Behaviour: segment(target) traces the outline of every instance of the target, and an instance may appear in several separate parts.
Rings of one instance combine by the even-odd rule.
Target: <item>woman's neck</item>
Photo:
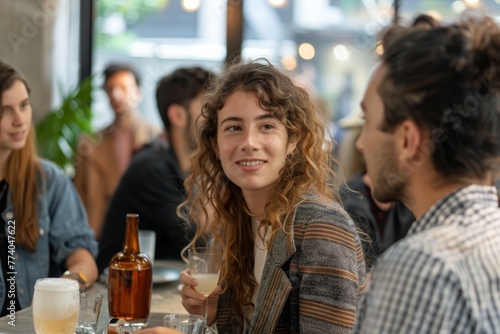
[[[270,198],[270,194],[268,190],[252,191],[243,191],[244,198],[248,209],[254,218],[258,220],[262,220],[265,216],[265,208],[268,203]]]

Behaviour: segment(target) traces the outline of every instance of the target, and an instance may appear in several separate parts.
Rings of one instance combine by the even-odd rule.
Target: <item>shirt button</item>
[[[12,217],[14,217],[12,212],[8,211],[5,215],[6,219],[10,220],[14,218]]]
[[[39,231],[40,236],[43,236],[44,234],[44,229],[42,228],[40,228]]]
[[[18,290],[21,295],[25,294],[24,293],[24,290],[25,289],[21,288]]]

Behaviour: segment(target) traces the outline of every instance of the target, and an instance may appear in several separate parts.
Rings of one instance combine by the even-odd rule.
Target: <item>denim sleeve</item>
[[[52,251],[52,260],[59,264],[63,264],[68,255],[79,248],[87,248],[96,258],[98,250],[97,243],[94,238],[92,230],[89,226],[85,210],[81,201],[72,183],[69,178],[60,168],[44,160],[42,164],[45,175],[45,183],[44,188],[45,192],[42,196],[42,200],[45,204],[50,222],[49,238]]]

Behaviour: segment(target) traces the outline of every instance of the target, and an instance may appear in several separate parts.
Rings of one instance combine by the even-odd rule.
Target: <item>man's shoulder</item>
[[[136,164],[140,162],[151,162],[151,163],[168,160],[169,152],[171,148],[168,142],[160,139],[156,139],[142,146],[138,151],[134,153],[131,164]]]
[[[77,144],[79,149],[83,149],[89,152],[97,147],[102,146],[107,142],[114,139],[113,138],[114,125],[111,125],[107,127],[96,131],[91,133],[84,132],[79,135]]]
[[[410,258],[424,257],[452,265],[463,261],[474,256],[477,252],[481,252],[494,244],[500,244],[500,209],[496,208],[489,208],[482,211],[483,218],[472,221],[461,215],[450,215],[444,218],[445,223],[413,234],[405,237],[392,246],[383,254],[382,258],[386,260],[398,260],[398,262],[407,262],[410,266],[413,261],[405,261]]]
[[[158,125],[154,123],[149,120],[139,117],[136,121],[137,126],[141,128],[154,129],[160,129],[161,131],[161,127]]]
[[[174,157],[175,156],[168,142],[161,140],[155,140],[143,146],[143,147],[135,153],[127,170],[126,174],[139,174],[143,175],[149,173],[155,173],[163,175],[178,170],[178,164]]]
[[[489,233],[488,231],[500,227],[500,207],[473,203],[469,205],[460,206],[457,210],[444,212],[437,212],[432,219],[427,221],[422,226],[422,221],[416,221],[416,233],[412,235],[413,239],[418,243],[442,245],[446,245],[450,243],[455,244],[455,240],[464,240],[479,237],[488,237]]]
[[[142,118],[138,118],[136,122],[137,128],[138,131],[148,135],[150,137],[154,137],[162,133],[163,132],[163,128],[157,124],[154,123],[148,120]]]
[[[377,258],[375,260],[371,270],[372,274],[372,280],[377,282],[376,285],[386,285],[390,279],[393,283],[391,289],[401,285],[406,285],[409,281],[419,280],[422,275],[426,275],[430,272],[437,275],[443,274],[443,270],[449,271],[448,263],[449,259],[444,258],[437,252],[433,246],[428,243],[419,242],[420,235],[413,235],[402,239],[392,245]]]

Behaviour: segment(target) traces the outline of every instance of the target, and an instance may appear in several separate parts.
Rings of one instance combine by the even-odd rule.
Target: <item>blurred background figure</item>
[[[97,244],[87,223],[87,218],[82,204],[68,176],[57,165],[38,157],[35,146],[35,132],[32,122],[32,107],[30,101],[30,89],[24,76],[14,68],[0,60],[0,209],[2,213],[0,221],[0,259],[1,265],[0,294],[1,316],[6,315],[13,306],[16,311],[31,305],[36,280],[40,278],[61,276],[65,270],[69,278],[77,274],[83,278],[82,284],[89,287],[97,278],[97,268],[94,258],[97,252]],[[16,286],[13,293],[8,288],[14,281]]]
[[[161,132],[159,128],[148,123],[140,118],[137,106],[141,99],[140,78],[134,68],[124,64],[111,64],[104,71],[104,87],[115,116],[113,123],[93,136],[84,135],[80,138],[76,153],[74,184],[82,199],[88,215],[90,225],[94,231],[95,238],[99,239],[105,214],[112,196],[121,177],[125,171],[134,152],[141,148],[143,144],[149,142]]]
[[[191,239],[195,232],[185,228],[181,220],[177,217],[176,208],[184,199],[185,190],[183,185],[184,179],[191,169],[190,155],[195,147],[196,121],[201,112],[203,94],[211,77],[211,73],[199,67],[178,68],[172,73],[161,78],[158,82],[156,96],[158,110],[168,137],[168,142],[160,138],[147,145],[135,155],[128,169],[121,180],[111,201],[106,217],[100,241],[98,264],[100,272],[107,266],[113,255],[121,250],[125,234],[125,215],[130,212],[138,213],[140,218],[139,229],[155,230],[157,236],[156,251],[156,259],[181,259],[181,250]]]
[[[332,155],[337,159],[339,152],[339,148],[341,144],[343,135],[343,129],[338,126],[332,119],[328,104],[324,99],[319,96],[314,96],[313,101],[317,109],[318,114],[321,119],[323,119],[326,127],[325,135],[327,139],[332,142]]]

